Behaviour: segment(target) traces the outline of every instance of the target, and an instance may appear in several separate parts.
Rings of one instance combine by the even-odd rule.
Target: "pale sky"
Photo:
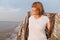
[[[27,11],[27,10],[31,10],[31,6],[33,2],[38,1],[42,2],[43,6],[44,6],[45,12],[60,13],[60,0],[0,0],[0,21],[18,21],[22,20],[25,15]]]

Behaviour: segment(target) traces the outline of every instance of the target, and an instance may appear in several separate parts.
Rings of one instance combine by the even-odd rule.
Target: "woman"
[[[29,33],[28,40],[47,40],[46,33],[45,35],[45,30],[46,26],[47,28],[50,32],[50,22],[48,17],[43,15],[44,11],[43,6],[41,2],[34,2],[32,5],[32,14],[29,19],[29,27],[28,25],[29,29]]]

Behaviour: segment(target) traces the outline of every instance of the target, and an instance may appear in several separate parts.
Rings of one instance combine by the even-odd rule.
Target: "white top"
[[[42,15],[39,19],[35,19],[33,15],[29,18],[29,35],[28,40],[47,40],[47,38],[45,32],[46,24],[49,20],[50,19],[46,16]]]

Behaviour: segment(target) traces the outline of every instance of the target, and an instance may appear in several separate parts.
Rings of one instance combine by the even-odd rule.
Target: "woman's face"
[[[32,7],[32,14],[35,15],[39,14],[39,11],[36,9],[38,8]]]

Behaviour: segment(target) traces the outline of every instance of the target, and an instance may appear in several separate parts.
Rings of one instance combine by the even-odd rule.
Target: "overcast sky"
[[[31,10],[31,6],[33,2],[38,1],[42,2],[43,6],[44,6],[45,12],[60,13],[60,0],[0,0],[0,21],[18,21],[22,20],[24,16],[28,10]]]

